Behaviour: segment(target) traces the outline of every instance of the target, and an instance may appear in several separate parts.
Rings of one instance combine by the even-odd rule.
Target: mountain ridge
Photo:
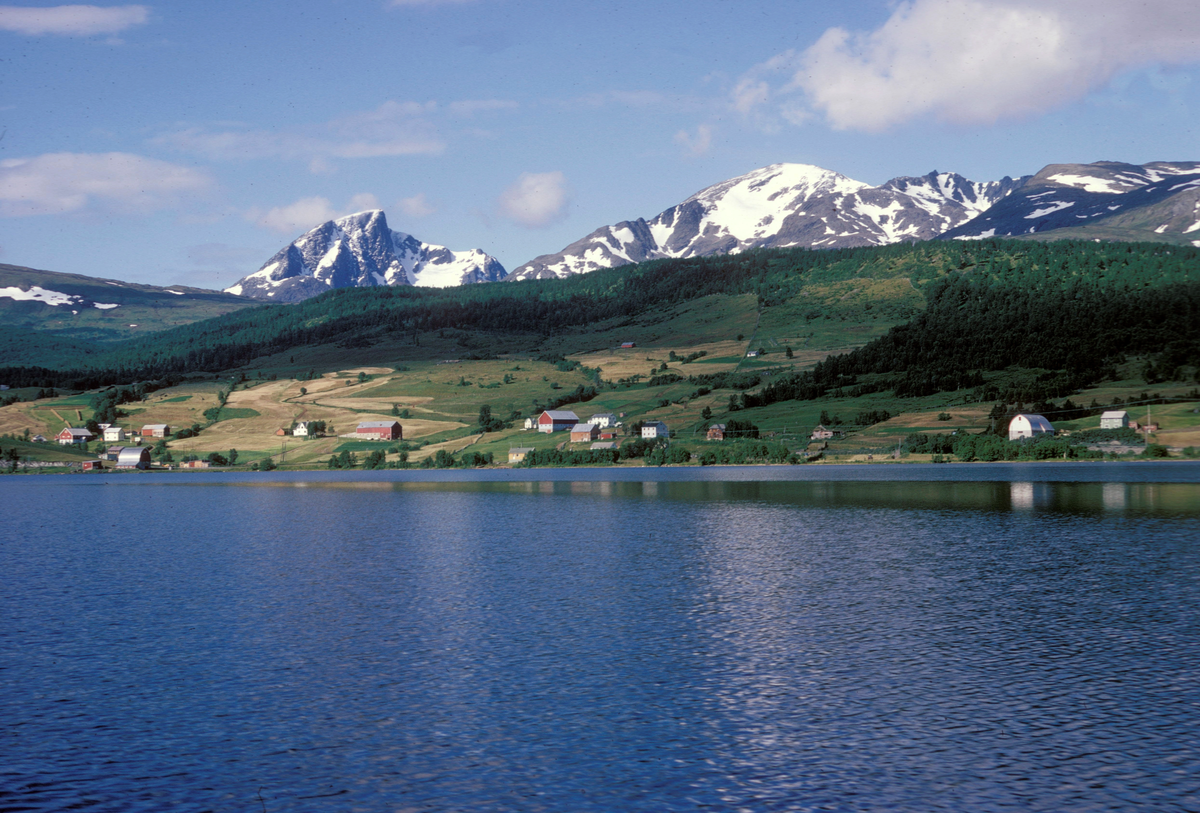
[[[383,210],[368,210],[325,222],[308,231],[276,253],[260,269],[223,290],[262,301],[297,302],[336,288],[406,285],[428,287],[443,287],[504,279],[507,272],[497,260],[479,249],[453,251],[443,246],[426,243],[408,234],[390,230]]]
[[[560,277],[633,262],[739,252],[753,248],[833,248],[884,245],[905,240],[927,240],[972,219],[1025,182],[1026,178],[975,183],[956,173],[932,172],[924,176],[894,178],[876,187],[814,165],[780,163],[713,184],[648,221],[641,218],[599,228],[555,254],[542,255],[513,270],[506,280]]]

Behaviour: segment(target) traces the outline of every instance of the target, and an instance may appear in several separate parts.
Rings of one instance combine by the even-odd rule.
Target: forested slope
[[[1176,365],[1195,362],[1200,314],[1200,250],[1179,246],[1077,242],[1031,243],[1007,239],[971,242],[940,242],[838,250],[764,250],[738,255],[658,261],[555,280],[441,289],[381,288],[339,290],[292,306],[255,308],[163,332],[95,354],[86,365],[74,366],[66,359],[59,369],[9,368],[0,372],[6,382],[36,386],[103,385],[244,366],[263,356],[306,346],[337,344],[348,350],[388,337],[418,337],[431,331],[454,329],[487,335],[528,334],[543,341],[563,330],[579,331],[638,315],[658,312],[699,297],[756,294],[762,310],[803,313],[802,319],[857,318],[842,297],[820,300],[810,294],[826,283],[852,281],[867,291],[872,280],[905,279],[924,296],[924,311],[909,297],[891,296],[866,303],[875,319],[882,313],[896,326],[886,337],[773,385],[811,393],[857,381],[860,376],[890,374],[888,385],[921,393],[976,382],[980,372],[1017,365],[1095,377],[1121,353],[1153,353]],[[598,346],[612,337],[597,332]]]

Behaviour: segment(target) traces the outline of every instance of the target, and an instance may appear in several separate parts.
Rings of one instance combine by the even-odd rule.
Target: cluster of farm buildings
[[[616,448],[617,429],[623,424],[614,413],[596,413],[583,423],[573,410],[546,410],[524,421],[524,429],[547,433],[569,430],[571,443],[589,443],[592,450]],[[84,471],[104,468],[106,462],[118,469],[145,469],[151,466],[150,450],[141,445],[145,439],[162,439],[171,435],[171,427],[165,424],[148,424],[128,432],[116,425],[100,424],[102,439],[107,444],[129,443],[129,445],[109,445],[96,461],[86,461],[83,465]],[[1008,440],[1017,440],[1055,434],[1052,424],[1042,415],[1021,413],[1015,416],[1009,423]],[[357,425],[354,437],[365,440],[391,441],[403,439],[403,429],[399,421],[364,421]],[[1152,424],[1142,425],[1130,420],[1127,411],[1104,411],[1100,423],[1100,429],[1131,429],[1149,432],[1156,432],[1159,426]],[[66,427],[54,437],[60,445],[73,445],[95,440],[97,436],[86,428]],[[670,428],[662,421],[649,421],[641,425],[640,436],[644,439],[670,439]],[[842,432],[819,424],[810,435],[813,441],[830,440]],[[714,423],[706,431],[706,440],[723,441],[726,437],[726,424]],[[306,437],[313,435],[312,422],[299,422],[289,431],[293,436]],[[521,462],[534,447],[517,447],[510,449],[509,463]],[[184,467],[208,467],[207,461],[183,462]],[[276,434],[289,434],[288,430],[280,429]],[[45,437],[37,436],[34,440],[45,441]]]

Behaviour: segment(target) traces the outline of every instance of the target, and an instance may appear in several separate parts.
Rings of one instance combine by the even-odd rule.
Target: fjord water
[[[353,476],[92,475],[0,478],[5,523],[0,531],[0,810],[62,810],[799,811],[1200,810],[1200,465],[1168,465],[818,467],[612,472],[602,470],[471,474],[363,473]]]

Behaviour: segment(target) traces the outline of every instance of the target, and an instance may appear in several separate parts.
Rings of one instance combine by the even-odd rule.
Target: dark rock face
[[[498,281],[507,276],[503,266],[481,250],[455,252],[444,247],[424,243],[409,235],[390,230],[384,212],[374,210],[323,223],[279,251],[256,272],[244,278],[225,291],[267,301],[297,302],[336,288],[388,285],[416,285],[442,287],[469,283]]]

